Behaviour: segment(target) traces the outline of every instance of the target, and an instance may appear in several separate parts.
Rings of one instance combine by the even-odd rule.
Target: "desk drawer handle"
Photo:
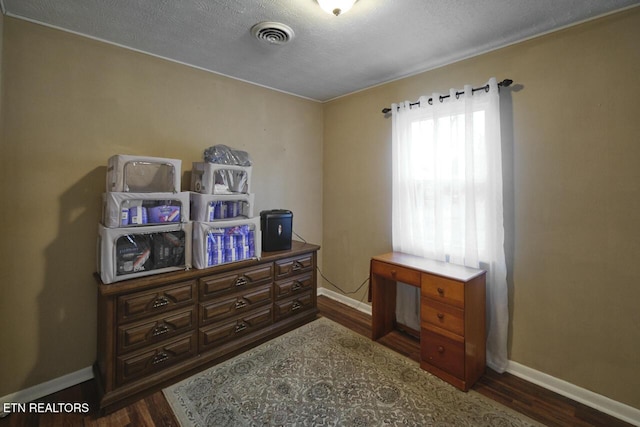
[[[248,303],[244,300],[237,300],[235,303],[235,309],[240,309],[246,306],[247,304]]]
[[[294,311],[299,309],[302,308],[302,304],[300,302],[296,301],[292,302],[291,311]]]
[[[238,333],[242,331],[247,328],[248,325],[244,322],[241,322],[235,326],[235,333]]]
[[[439,287],[438,289],[437,287],[437,291],[440,296],[443,296],[444,294],[444,289]]]
[[[301,282],[295,281],[292,286],[292,291],[296,291],[302,288]]]
[[[442,320],[444,318],[444,314],[442,313],[437,313],[437,315],[438,319]]]

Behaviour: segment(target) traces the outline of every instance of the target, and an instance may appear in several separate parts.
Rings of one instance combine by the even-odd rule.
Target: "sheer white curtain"
[[[507,353],[508,306],[504,241],[499,93],[496,79],[492,78],[488,83],[488,92],[483,89],[472,94],[471,86],[464,86],[464,94],[456,95],[456,91],[452,89],[445,100],[437,92],[432,95],[432,106],[428,102],[427,97],[420,98],[419,105],[409,106],[409,102],[392,105],[393,139],[392,145],[393,177],[393,250],[487,270],[487,364],[500,373],[507,369]],[[419,296],[407,287],[399,287],[397,316],[399,322],[415,326]]]

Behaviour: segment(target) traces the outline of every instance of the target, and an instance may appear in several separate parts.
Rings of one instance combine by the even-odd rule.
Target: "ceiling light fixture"
[[[345,13],[350,10],[353,5],[357,0],[317,0],[320,7],[326,12],[333,15],[338,16]]]

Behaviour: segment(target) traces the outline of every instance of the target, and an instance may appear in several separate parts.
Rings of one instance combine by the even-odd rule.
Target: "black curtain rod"
[[[510,86],[514,81],[510,79],[505,79],[498,83],[498,87],[506,87]],[[481,90],[489,91],[489,84],[478,88],[472,88],[472,93]],[[391,108],[385,107],[387,108],[382,109],[382,114],[386,114],[392,111]],[[450,97],[450,95],[441,95],[439,98],[440,101]],[[409,104],[409,108],[416,105],[419,105],[419,101]],[[456,92],[456,96],[464,94],[464,90],[460,92]],[[432,104],[433,100],[432,98],[428,98],[428,104]]]

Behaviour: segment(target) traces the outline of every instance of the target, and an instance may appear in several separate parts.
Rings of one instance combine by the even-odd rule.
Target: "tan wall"
[[[640,119],[640,49],[640,7],[332,101],[324,108],[324,274],[351,292],[367,277],[369,257],[391,250],[390,169],[391,122],[379,111],[393,102],[416,99],[422,94],[462,87],[465,83],[481,85],[490,77],[513,79],[517,85],[510,91],[503,91],[505,172],[506,245],[509,268],[511,324],[509,346],[509,359],[640,409],[640,370],[637,362],[640,351],[640,271],[636,267],[640,254]],[[366,288],[350,297],[366,299]]]
[[[3,57],[4,35],[3,37],[4,31],[4,14],[0,13],[0,143],[2,142],[1,138],[2,132],[3,114],[3,108],[2,110],[3,104],[2,100],[3,86]]]
[[[254,161],[252,190],[256,195],[256,215],[261,209],[284,208],[294,211],[294,230],[310,242],[321,243],[322,203],[322,104],[316,103],[27,22],[4,17],[4,95],[5,119],[0,148],[1,200],[0,226],[2,231],[0,321],[2,328],[0,360],[0,397],[92,365],[96,350],[96,289],[94,279],[97,228],[108,157],[115,154],[132,154],[182,159],[184,171],[191,171],[191,162],[201,160],[204,148],[219,143],[249,151]],[[184,190],[189,189],[188,173],[181,182]]]

